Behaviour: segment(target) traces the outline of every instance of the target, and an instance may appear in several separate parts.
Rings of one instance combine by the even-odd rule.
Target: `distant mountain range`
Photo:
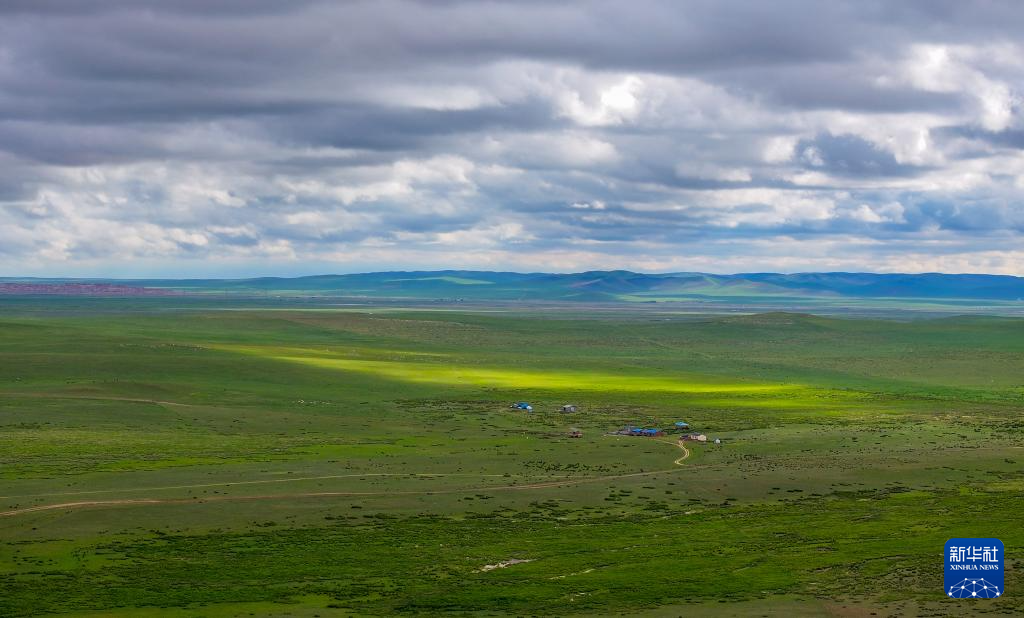
[[[950,274],[798,273],[794,274],[760,273],[721,275],[698,273],[645,274],[626,271],[594,271],[567,274],[464,271],[444,270],[308,276],[295,278],[213,279],[137,279],[133,280],[0,278],[0,294],[87,294],[91,288],[105,295],[139,295],[158,290],[200,294],[220,293],[293,296],[319,296],[500,301],[525,300],[609,302],[727,301],[738,303],[760,301],[870,299],[901,299],[1017,302],[1024,298],[1024,278],[1004,275]]]
[[[42,280],[12,282],[0,281],[0,295],[32,296],[37,295],[64,296],[115,297],[142,296],[170,296],[180,295],[184,293],[172,289],[151,287],[124,285],[109,283],[89,283]]]

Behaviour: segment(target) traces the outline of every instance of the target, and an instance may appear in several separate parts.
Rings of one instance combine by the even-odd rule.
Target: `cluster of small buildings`
[[[691,428],[690,424],[684,421],[677,421],[667,430],[656,428],[648,428],[633,426],[626,426],[615,432],[616,435],[621,435],[641,437],[659,437],[664,436],[668,433],[680,433],[679,441],[692,441],[704,443],[709,442],[708,436],[701,433],[690,433]],[[533,412],[533,406],[527,402],[521,401],[510,404],[509,408],[529,412]],[[574,413],[578,411],[578,407],[573,404],[565,404],[560,407],[560,413]],[[567,435],[571,438],[582,438],[582,431],[572,427]],[[721,439],[717,438],[713,440],[714,444],[721,444]]]
[[[650,437],[655,437],[664,436],[665,432],[656,428],[646,428],[627,426],[616,432],[619,435]]]
[[[680,437],[680,441],[695,441],[705,443],[709,441],[709,437],[704,434],[687,434]],[[720,438],[715,438],[712,442],[719,446],[722,442]]]
[[[521,401],[510,404],[509,408],[514,409],[523,410],[529,412],[533,410],[532,405],[525,401]],[[572,404],[561,405],[560,412],[565,413],[573,413],[577,412],[577,406]]]
[[[656,437],[663,436],[670,432],[676,433],[677,432],[687,431],[691,428],[688,423],[681,421],[677,421],[670,429],[666,430],[655,428],[644,428],[632,426],[626,426],[614,433],[618,435],[640,436],[647,437]]]
[[[704,443],[711,441],[706,434],[700,433],[682,433],[690,431],[690,425],[682,421],[677,421],[668,431],[655,428],[644,428],[632,426],[626,426],[614,433],[617,435],[622,435],[648,437],[657,437],[666,435],[667,432],[680,433],[679,441],[694,441]],[[714,444],[721,444],[721,439],[715,437]]]

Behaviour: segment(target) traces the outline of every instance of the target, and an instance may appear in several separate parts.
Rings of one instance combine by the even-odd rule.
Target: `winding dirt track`
[[[110,493],[118,493],[183,489],[197,489],[215,487],[226,487],[247,485],[268,484],[348,478],[375,477],[436,477],[469,476],[476,478],[489,477],[504,477],[504,474],[448,473],[354,473],[348,474],[301,477],[292,477],[246,481],[221,482],[197,484],[94,490],[18,495],[0,496],[0,499],[33,498]]]
[[[684,464],[682,462],[689,457],[691,453],[686,447],[681,440],[674,442],[667,440],[661,440],[667,443],[674,444],[683,451],[683,455],[674,461],[673,464],[678,466],[682,466]]]
[[[191,404],[143,398],[126,397],[65,393],[55,393],[21,392],[15,391],[0,393],[0,395],[11,397],[45,398],[54,399],[73,399],[99,401],[119,401],[181,407],[205,407]],[[204,406],[207,407],[217,407],[215,406]]]
[[[620,479],[659,475],[678,471],[676,467],[661,470],[571,479],[571,478],[531,483],[431,490],[319,492],[268,494],[240,496],[209,496],[201,498],[151,498],[96,500],[88,500],[42,505],[0,512],[0,517],[11,517],[54,510],[71,510],[85,508],[164,504],[200,504],[218,502],[230,502],[335,497],[366,497],[404,495],[422,496],[467,493],[532,490],[571,486]],[[408,477],[442,477],[471,475],[467,473],[435,474],[367,473],[250,481],[126,489],[113,491],[149,491],[275,483],[357,477],[403,476]],[[676,445],[684,454],[672,463],[676,466],[682,466],[684,460],[690,456],[690,452],[681,441],[658,440],[662,442]],[[40,494],[36,496],[8,496],[4,498],[31,497],[93,493],[103,493],[107,490],[97,490],[92,492],[69,492],[65,494]],[[472,475],[476,477],[487,477],[504,476],[499,474]]]

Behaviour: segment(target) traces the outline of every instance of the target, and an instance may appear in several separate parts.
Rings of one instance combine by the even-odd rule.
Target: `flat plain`
[[[177,299],[5,299],[0,309],[0,616],[313,616],[465,613],[487,615],[951,615],[1024,612],[1020,553],[1024,546],[1024,319],[980,316],[901,320],[778,313],[717,316],[636,310],[601,313],[575,304],[534,313],[501,308],[305,307],[299,302],[271,309]],[[957,536],[1000,537],[1007,548],[1006,595],[969,604],[942,596],[943,542]],[[678,420],[722,444],[615,435],[624,426],[670,428]],[[532,413],[508,407],[517,400],[531,403]]]

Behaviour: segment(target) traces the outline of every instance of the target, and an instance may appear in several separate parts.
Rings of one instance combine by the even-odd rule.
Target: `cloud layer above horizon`
[[[0,275],[219,276],[448,268],[545,271],[612,269],[707,272],[832,270],[984,272],[1024,275],[1024,9],[1019,2],[797,2],[645,1],[531,2],[296,1],[12,0],[0,4]]]

